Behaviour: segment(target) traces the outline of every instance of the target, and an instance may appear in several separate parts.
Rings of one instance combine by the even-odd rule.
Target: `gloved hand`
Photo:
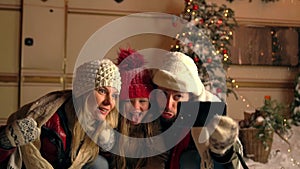
[[[36,121],[32,118],[28,117],[23,119],[17,120],[7,126],[5,130],[5,133],[12,147],[15,147],[24,145],[37,139],[40,135],[40,130],[37,126],[37,125]]]
[[[209,133],[209,149],[214,153],[221,155],[225,154],[225,152],[231,148],[233,144],[237,141],[239,128],[238,127],[238,123],[231,118],[227,116],[219,116],[217,115],[211,120],[207,126],[207,129]]]

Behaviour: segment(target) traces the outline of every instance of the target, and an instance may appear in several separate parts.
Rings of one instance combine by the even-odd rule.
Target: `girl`
[[[142,67],[144,63],[144,57],[130,48],[128,49],[120,49],[118,60],[118,65],[120,70],[122,82],[120,97],[120,120],[118,129],[122,136],[118,139],[119,143],[118,144],[119,156],[115,156],[114,168],[119,169],[137,169],[150,167],[151,162],[151,167],[156,166],[161,166],[158,168],[163,168],[165,160],[161,156],[153,157],[144,157],[144,156],[149,148],[145,147],[145,142],[141,141],[133,142],[129,140],[139,138],[149,138],[160,134],[160,128],[159,121],[156,119],[160,116],[153,113],[158,111],[151,110],[150,97],[151,99],[150,92],[154,89],[149,70]]]

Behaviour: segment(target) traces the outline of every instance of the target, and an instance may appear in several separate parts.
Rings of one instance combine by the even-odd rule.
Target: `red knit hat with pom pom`
[[[151,78],[150,71],[144,67],[144,62],[145,64],[144,58],[143,56],[134,50],[130,48],[126,49],[121,49],[120,47],[120,50],[118,54],[118,62],[117,64],[119,68],[121,76],[122,86],[121,85],[120,100],[122,100],[136,98],[148,98],[150,93],[153,89],[153,84]]]

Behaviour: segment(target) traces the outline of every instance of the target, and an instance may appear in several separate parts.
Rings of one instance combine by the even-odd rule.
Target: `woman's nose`
[[[112,103],[112,101],[113,97],[110,95],[106,95],[105,100],[104,99],[103,104],[108,105]]]

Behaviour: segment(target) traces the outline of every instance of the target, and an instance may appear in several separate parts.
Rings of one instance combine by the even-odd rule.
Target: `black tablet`
[[[179,102],[178,106],[177,107],[178,119],[183,120],[190,122],[194,122],[193,127],[202,127],[206,125],[215,115],[226,115],[227,113],[226,108],[227,110],[226,104],[223,102],[209,102],[193,101],[190,101],[186,102]]]

